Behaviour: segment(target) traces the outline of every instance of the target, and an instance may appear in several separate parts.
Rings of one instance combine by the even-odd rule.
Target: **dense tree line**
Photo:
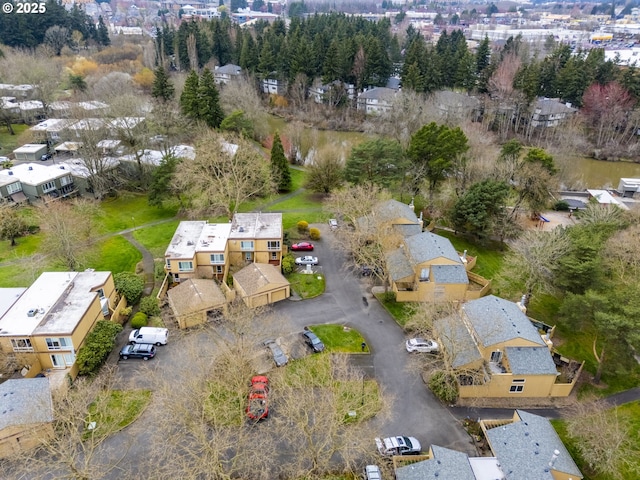
[[[14,13],[0,15],[0,43],[11,47],[28,48],[34,48],[44,43],[46,32],[51,28],[56,26],[66,29],[70,36],[74,31],[81,33],[83,42],[92,41],[100,45],[109,45],[108,31],[102,21],[98,29],[90,17],[76,5],[67,12],[64,5],[54,0],[49,0],[43,5],[46,9],[44,13],[22,15]]]

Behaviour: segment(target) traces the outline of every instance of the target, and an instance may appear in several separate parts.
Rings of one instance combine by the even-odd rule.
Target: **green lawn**
[[[567,434],[567,428],[565,420],[552,420],[553,425],[571,455],[579,468],[584,475],[586,480],[610,480],[638,478],[638,472],[640,472],[640,402],[633,402],[616,408],[619,423],[630,425],[630,430],[628,438],[631,443],[631,449],[636,453],[627,459],[629,465],[622,465],[619,471],[602,474],[595,473],[589,467],[579,453],[575,439],[574,439]]]
[[[295,191],[303,187],[306,180],[307,175],[306,171],[292,168],[290,168],[292,183],[291,192]]]
[[[322,340],[325,345],[327,352],[336,352],[347,353],[362,352],[361,344],[365,341],[361,334],[358,331],[342,325],[329,324],[312,326],[309,328]],[[367,344],[364,351],[369,352],[369,348]]]
[[[466,249],[470,256],[478,257],[476,265],[473,272],[487,279],[494,279],[499,273],[502,267],[505,251],[501,250],[499,246],[495,244],[489,244],[486,246],[479,245],[460,235],[456,235],[452,232],[436,229],[435,233],[449,239],[458,252],[462,252]]]
[[[0,241],[0,262],[13,259],[19,257],[28,256],[34,254],[39,249],[42,238],[42,234],[34,234],[16,238],[16,246],[12,247],[9,240],[4,240]]]
[[[283,212],[283,228],[285,231],[289,229],[296,228],[297,222],[302,220],[306,221],[310,224],[317,223],[323,223],[327,222],[329,218],[329,214],[320,209],[301,212]]]
[[[127,426],[137,419],[144,410],[150,401],[151,397],[151,390],[112,390],[102,394],[100,398],[89,406],[89,412],[86,423],[96,422],[96,428],[93,430],[86,430],[84,434],[87,439],[91,434],[101,436],[111,434],[116,432]]]
[[[410,318],[414,309],[414,304],[410,302],[397,302],[392,297],[386,298],[384,294],[375,294],[378,300],[401,327],[404,327],[407,322]]]
[[[107,239],[93,246],[89,262],[90,267],[99,271],[110,271],[116,273],[127,271],[134,272],[136,265],[142,258],[141,253],[129,242],[123,236],[115,236]]]
[[[322,196],[311,192],[303,191],[281,202],[276,203],[268,208],[268,210],[273,211],[302,210],[322,210]]]
[[[287,275],[287,278],[291,284],[291,288],[304,299],[313,298],[323,294],[325,287],[325,279],[323,275],[318,273],[314,274],[296,273],[298,272]]]
[[[165,223],[142,228],[135,231],[133,233],[134,238],[146,248],[150,251],[154,258],[163,258],[166,250],[175,232],[180,221],[178,220],[173,220]]]
[[[29,128],[29,126],[25,124],[12,124],[12,127],[16,135],[11,135],[8,131],[4,125],[0,127],[0,156],[7,156],[15,149],[19,147],[18,141],[20,134]]]
[[[116,199],[109,199],[101,202],[100,206],[104,214],[98,221],[104,232],[115,232],[139,226],[148,223],[160,220],[169,219],[175,216],[178,209],[177,205],[161,208],[149,206],[147,202],[147,195],[128,192],[121,192]]]

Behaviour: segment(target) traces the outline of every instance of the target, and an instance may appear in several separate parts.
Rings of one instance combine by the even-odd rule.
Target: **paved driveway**
[[[425,448],[432,444],[476,454],[468,436],[447,408],[443,407],[422,381],[414,363],[404,348],[405,336],[401,329],[378,302],[370,294],[369,281],[367,277],[362,278],[345,268],[345,257],[335,244],[334,235],[328,225],[313,225],[321,228],[322,240],[315,242],[314,256],[318,256],[319,262],[318,270],[326,275],[326,293],[317,298],[298,302],[280,302],[274,306],[282,318],[288,318],[292,328],[301,330],[304,325],[327,323],[339,323],[353,326],[363,334],[372,352],[369,358],[370,368],[365,368],[373,374],[387,394],[392,396],[392,417],[378,428],[381,435],[401,434],[416,436]],[[358,355],[359,363],[367,360]],[[367,299],[366,305],[362,297]]]

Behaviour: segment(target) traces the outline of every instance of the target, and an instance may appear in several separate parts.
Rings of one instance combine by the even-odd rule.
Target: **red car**
[[[315,246],[311,243],[307,242],[302,242],[300,243],[294,244],[291,246],[291,250],[294,251],[313,251]]]
[[[268,405],[268,395],[269,391],[268,378],[265,376],[254,376],[251,380],[251,384],[246,411],[248,418],[254,421],[259,421],[267,418],[269,414]]]

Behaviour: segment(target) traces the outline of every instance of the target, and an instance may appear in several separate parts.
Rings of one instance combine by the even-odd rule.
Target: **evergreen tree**
[[[166,102],[172,99],[174,95],[175,91],[174,87],[170,81],[166,72],[162,65],[158,65],[155,71],[155,75],[154,82],[152,88],[152,96]]]
[[[280,137],[277,131],[274,136],[271,152],[271,177],[276,187],[280,192],[289,191],[292,185],[291,175]]]
[[[480,76],[485,69],[489,66],[491,53],[489,38],[485,34],[485,38],[480,42],[476,51],[476,73]]]
[[[111,42],[110,41],[108,30],[103,20],[102,16],[99,17],[97,32],[97,41],[100,45],[105,46],[109,46]]]
[[[209,126],[213,128],[219,128],[221,123],[224,118],[224,114],[219,99],[219,93],[215,83],[213,75],[210,69],[206,68],[203,72],[199,80],[198,93],[198,118],[202,120]]]
[[[199,83],[199,79],[197,74],[193,69],[186,79],[183,91],[180,97],[180,104],[183,114],[187,117],[195,120],[199,118],[199,101],[198,97]]]

